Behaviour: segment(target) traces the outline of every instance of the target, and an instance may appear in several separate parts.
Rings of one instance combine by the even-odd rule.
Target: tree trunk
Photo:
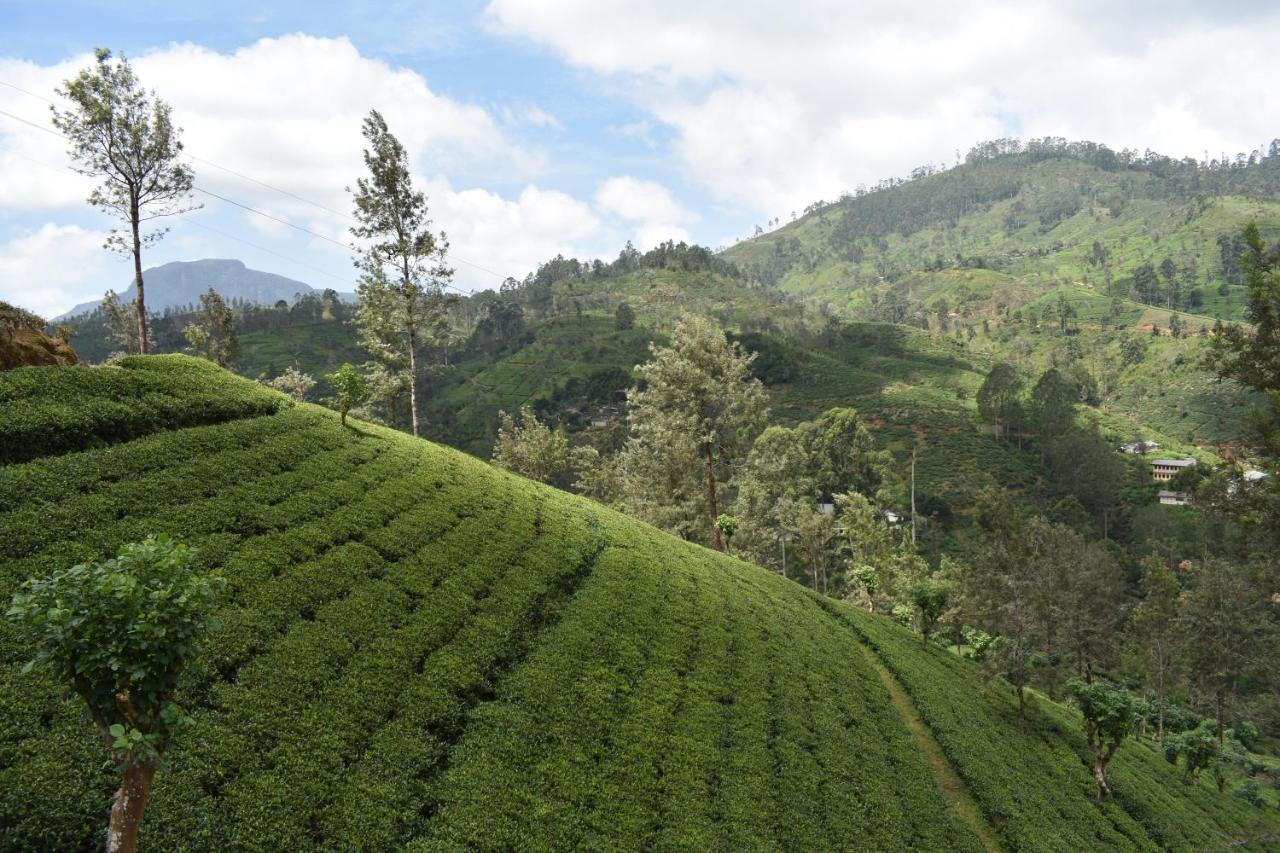
[[[1017,689],[1019,702],[1018,713],[1018,728],[1020,733],[1025,732],[1025,690],[1024,686],[1020,684]]]
[[[141,259],[141,244],[139,230],[139,212],[136,202],[131,206],[131,224],[133,247],[133,254],[135,273],[136,303],[139,331],[139,345],[140,353],[146,355],[149,351],[148,328],[147,324],[144,293],[144,283]]]
[[[714,549],[724,551],[721,532],[718,526],[718,513],[716,491],[716,482],[711,444],[709,442],[704,445],[705,455],[706,479]]]
[[[1220,689],[1215,692],[1217,736],[1221,748],[1225,742],[1224,735],[1224,691]]]
[[[419,429],[416,387],[417,380],[416,357],[416,330],[410,325],[409,334],[409,364],[410,380],[409,384],[411,415],[412,433],[415,438],[419,436]]]
[[[1098,785],[1098,802],[1101,803],[1110,793],[1110,787],[1105,772],[1105,761],[1101,754],[1097,754],[1095,758],[1093,773]]]
[[[143,817],[143,813],[157,766],[147,761],[128,765],[125,770],[111,810],[106,848],[109,853],[134,853],[137,848],[139,830]]]

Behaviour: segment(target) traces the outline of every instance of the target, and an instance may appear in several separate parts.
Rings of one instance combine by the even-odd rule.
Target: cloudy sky
[[[976,141],[1003,136],[1065,136],[1181,156],[1214,157],[1262,147],[1280,132],[1274,81],[1280,77],[1280,5],[1260,2],[1146,2],[1004,3],[703,0],[493,0],[489,2],[206,2],[5,0],[0,35],[0,112],[0,142],[0,298],[49,315],[130,283],[130,264],[100,248],[111,221],[83,203],[90,184],[69,170],[62,140],[18,119],[46,128],[55,87],[89,61],[95,44],[128,54],[142,80],[172,104],[201,188],[340,242],[349,226],[346,188],[361,173],[360,119],[375,106],[409,150],[438,226],[449,232],[461,289],[496,287],[506,275],[521,277],[550,256],[613,257],[628,238],[643,249],[669,237],[723,247],[768,220],[925,163],[950,164]],[[180,219],[144,263],[228,256],[320,287],[354,288],[350,258],[341,246],[197,192],[205,207]]]

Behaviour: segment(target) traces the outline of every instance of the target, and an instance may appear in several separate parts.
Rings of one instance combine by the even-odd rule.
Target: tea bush
[[[141,843],[155,849],[610,848],[979,850],[980,840],[953,812],[860,645],[868,637],[903,682],[1002,839],[1022,849],[1209,846],[1269,819],[1235,796],[1225,804],[1182,789],[1175,770],[1121,751],[1112,765],[1116,804],[1100,811],[1087,799],[1092,787],[1072,718],[1041,713],[1025,740],[1012,737],[1009,703],[977,688],[964,664],[922,649],[910,633],[822,600],[789,581],[668,536],[583,499],[531,483],[451,450],[355,421],[343,430],[334,412],[298,405],[188,358],[128,359],[105,380],[34,373],[4,383],[3,406],[19,399],[61,438],[0,469],[0,596],[7,598],[25,577],[112,553],[122,544],[162,530],[198,549],[203,566],[227,579],[214,633],[183,676],[176,698],[193,720],[170,748],[147,810]],[[29,653],[6,623],[0,625],[0,849],[80,849],[99,847],[114,782],[81,705],[47,676],[19,672]],[[110,421],[89,442],[72,440],[108,397],[136,405],[139,419]]]

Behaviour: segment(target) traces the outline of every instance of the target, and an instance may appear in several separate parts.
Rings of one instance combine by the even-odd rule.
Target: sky
[[[47,132],[58,85],[90,62],[95,45],[127,55],[143,83],[171,105],[196,175],[198,209],[165,222],[172,230],[145,251],[144,264],[227,257],[319,287],[353,290],[356,280],[347,243],[351,187],[362,172],[361,119],[376,107],[410,153],[416,182],[426,192],[435,226],[448,234],[457,289],[497,288],[506,276],[523,277],[552,256],[614,258],[628,239],[643,250],[669,238],[721,248],[812,203],[927,164],[952,165],[975,143],[991,138],[1058,136],[1200,159],[1263,149],[1280,131],[1274,83],[1280,75],[1280,5],[1272,2],[955,2],[688,0],[492,0],[488,2],[232,2],[0,0],[0,298],[49,317],[131,282],[131,261],[101,248],[115,222],[84,203],[93,183],[70,169],[64,141]]]

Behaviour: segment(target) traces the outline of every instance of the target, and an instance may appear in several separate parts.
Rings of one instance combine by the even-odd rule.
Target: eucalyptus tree
[[[414,189],[406,149],[390,131],[383,115],[373,109],[363,123],[363,135],[369,146],[362,155],[369,174],[358,179],[353,196],[356,224],[350,231],[359,242],[355,263],[360,272],[357,319],[361,342],[381,368],[377,373],[385,397],[408,392],[412,435],[419,436],[418,388],[423,348],[443,336],[447,322],[443,293],[454,272],[446,263],[448,244],[445,234],[432,232],[425,194]]]
[[[723,536],[717,522],[723,495],[736,465],[742,460],[765,422],[767,397],[762,384],[750,374],[753,356],[746,354],[736,342],[729,342],[721,329],[708,319],[690,315],[677,323],[669,346],[651,346],[651,360],[636,368],[645,385],[628,391],[628,419],[631,432],[624,465],[628,478],[629,503],[644,517],[660,510],[661,518],[650,518],[663,527],[665,519],[684,526],[676,532],[708,539],[715,548],[723,551]]]
[[[195,209],[190,197],[194,177],[192,169],[182,161],[181,129],[173,126],[170,105],[142,86],[124,55],[114,60],[109,49],[97,48],[93,65],[66,81],[58,92],[70,105],[65,109],[53,106],[53,124],[70,142],[69,152],[81,174],[100,180],[88,197],[89,203],[116,217],[124,227],[111,230],[104,247],[133,257],[139,352],[148,353],[149,345],[141,249],[161,239],[168,229],[146,230],[148,222]]]

